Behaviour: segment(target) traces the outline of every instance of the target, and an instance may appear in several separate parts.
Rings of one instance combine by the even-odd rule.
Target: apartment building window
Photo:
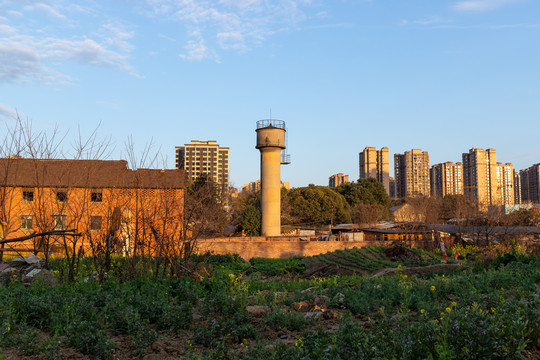
[[[33,202],[34,198],[34,193],[33,189],[24,189],[22,193],[23,201],[29,202]]]
[[[31,215],[21,215],[21,227],[20,225],[21,230],[32,230],[33,228],[33,216]]]
[[[67,191],[65,190],[57,190],[56,193],[56,201],[59,202],[66,202],[67,200]]]
[[[54,230],[67,230],[67,215],[63,214],[55,214],[54,217],[55,225]]]
[[[92,190],[91,195],[91,202],[102,202],[102,191],[100,190]]]
[[[93,231],[100,230],[101,230],[102,226],[102,217],[100,216],[90,216],[90,230],[95,230]]]

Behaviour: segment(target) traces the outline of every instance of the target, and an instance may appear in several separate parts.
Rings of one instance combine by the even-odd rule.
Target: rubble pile
[[[18,281],[28,283],[33,282],[39,279],[43,280],[52,285],[59,283],[54,273],[47,269],[43,260],[39,257],[33,254],[31,254],[25,257],[20,257],[14,258],[8,262],[0,262],[0,281]]]
[[[422,260],[421,256],[409,248],[399,245],[394,245],[389,247],[384,250],[385,254],[390,261],[402,263],[408,260],[418,262]]]

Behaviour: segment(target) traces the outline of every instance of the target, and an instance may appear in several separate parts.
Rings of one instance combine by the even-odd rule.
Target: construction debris
[[[17,257],[8,262],[4,262],[0,263],[0,281],[12,281],[33,282],[39,279],[44,281],[51,285],[57,284],[58,280],[52,272],[46,269],[44,261],[39,257],[33,254],[31,254],[25,257]]]

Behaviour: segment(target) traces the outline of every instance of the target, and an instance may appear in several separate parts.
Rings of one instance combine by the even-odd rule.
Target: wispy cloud
[[[45,3],[41,2],[37,2],[33,4],[25,6],[24,9],[26,11],[37,11],[42,13],[50,17],[58,19],[63,19],[67,18],[63,15],[61,13],[51,6]]]
[[[2,33],[6,34],[15,33],[16,31],[17,30],[13,27],[5,24],[0,24],[0,34]]]
[[[461,1],[453,5],[454,10],[464,12],[481,12],[494,10],[506,5],[518,2],[521,0],[471,0],[467,1]]]
[[[303,10],[312,6],[311,0],[275,0],[270,2],[262,0],[184,0],[180,1],[166,0],[146,0],[146,4],[150,14],[161,17],[166,16],[184,25],[189,38],[184,48],[185,52],[179,55],[184,59],[192,61],[200,61],[206,59],[218,61],[217,50],[246,51],[260,44],[273,34],[286,28],[296,28],[300,22],[305,21],[307,17]]]
[[[186,52],[179,55],[183,59],[191,61],[200,61],[204,59],[208,59],[210,58],[219,61],[219,58],[209,50],[205,43],[204,39],[198,34],[196,33],[191,35],[196,39],[189,40],[185,48]]]
[[[19,6],[18,2],[8,0],[0,5],[12,10],[3,12],[8,15],[0,27],[0,45],[0,82],[34,82],[64,84],[72,82],[69,75],[59,73],[52,69],[68,61],[72,61],[93,66],[115,68],[136,75],[129,63],[129,58],[134,48],[131,42],[135,34],[120,22],[101,19],[93,24],[88,18],[73,20],[61,12],[65,11],[67,15],[74,12],[79,16],[81,11],[88,15],[86,8],[72,5],[62,6],[63,1],[51,0],[47,3],[43,2],[23,2],[31,5]],[[73,30],[78,21],[85,20],[95,28],[93,31],[80,34]],[[46,22],[47,31],[43,31],[38,20],[32,16],[36,11],[44,14],[51,19]],[[21,17],[28,21],[21,21]]]
[[[434,25],[448,23],[451,21],[446,19],[439,17],[441,16],[432,16],[426,18],[415,20],[402,20],[399,25],[407,25],[411,24],[420,25]]]
[[[0,119],[11,119],[15,118],[17,114],[16,110],[15,110],[10,107],[0,103]]]
[[[434,28],[447,29],[457,29],[461,30],[466,29],[491,30],[519,29],[540,29],[540,24],[526,23],[519,23],[515,24],[490,24],[468,25],[438,25]]]
[[[0,82],[19,82],[68,83],[72,81],[69,74],[61,74],[52,70],[61,68],[62,64],[71,61],[89,65],[119,69],[138,76],[130,64],[131,56],[135,50],[134,43],[135,33],[127,22],[129,17],[115,18],[106,13],[107,4],[92,0],[86,0],[75,3],[67,0],[0,0]],[[327,14],[321,10],[321,0],[139,0],[124,2],[134,11],[139,11],[159,22],[174,22],[180,25],[180,33],[165,35],[180,45],[179,57],[188,61],[198,61],[209,60],[219,62],[223,51],[245,52],[260,45],[271,36],[282,31],[302,29],[300,25],[310,19],[315,21],[306,27],[344,26],[340,24],[325,25]],[[307,15],[312,8],[316,8],[311,18]]]

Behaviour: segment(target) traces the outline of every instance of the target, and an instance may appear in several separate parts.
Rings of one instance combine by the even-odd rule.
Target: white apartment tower
[[[187,178],[194,181],[201,175],[205,175],[217,184],[222,192],[228,190],[229,182],[229,147],[221,147],[214,141],[206,141],[192,140],[190,144],[175,147],[175,160],[176,169],[181,169],[186,171]]]

